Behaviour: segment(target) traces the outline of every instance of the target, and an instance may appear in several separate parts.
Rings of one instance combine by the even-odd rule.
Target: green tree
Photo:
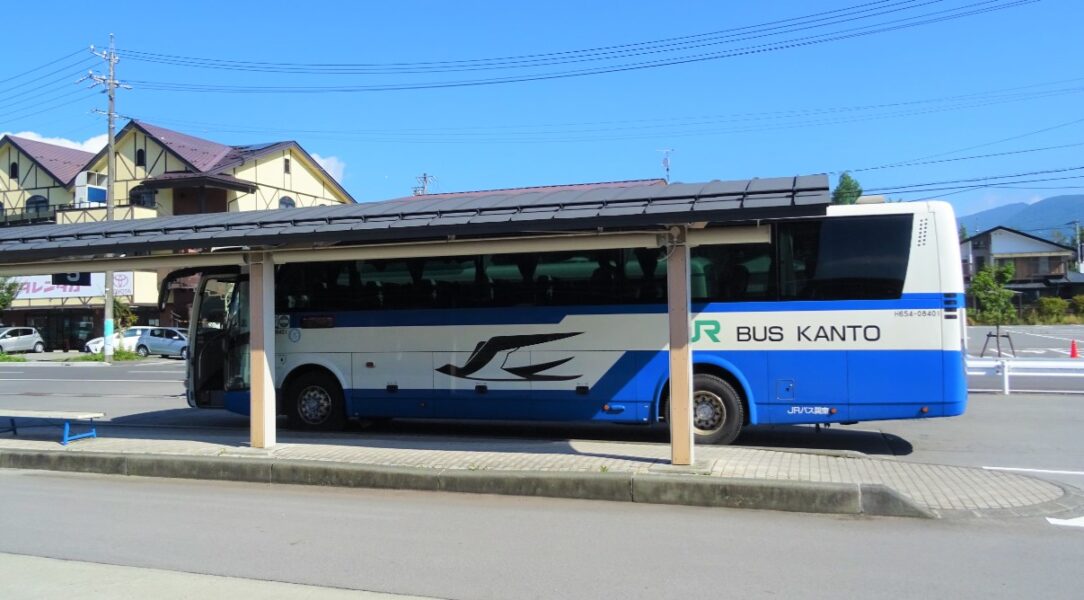
[[[0,277],[0,312],[9,308],[17,296],[21,285],[16,281],[10,278]]]
[[[127,303],[115,296],[113,304],[113,314],[115,326],[117,331],[122,331],[134,324],[136,321],[136,316]]]
[[[987,323],[999,325],[1012,322],[1016,317],[1016,312],[1012,304],[1013,292],[1004,287],[1012,278],[1014,274],[1014,267],[1012,263],[1008,263],[1000,268],[990,265],[980,271],[973,277],[969,291],[978,302],[980,318]]]
[[[844,172],[840,177],[837,185],[832,194],[832,203],[845,205],[854,204],[863,192],[862,188],[858,181],[851,176],[848,172]]]

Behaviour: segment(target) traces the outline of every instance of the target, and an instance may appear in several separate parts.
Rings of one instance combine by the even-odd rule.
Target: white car
[[[136,344],[140,336],[154,328],[149,326],[132,326],[119,333],[115,333],[113,337],[114,341],[114,349],[122,349],[127,351],[134,352],[136,348]],[[92,353],[102,353],[104,349],[104,337],[99,337],[87,341],[82,351]]]

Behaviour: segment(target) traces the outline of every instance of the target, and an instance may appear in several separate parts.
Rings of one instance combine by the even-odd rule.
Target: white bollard
[[[1001,360],[999,363],[999,367],[1001,371],[1003,394],[1008,395],[1010,394],[1010,384],[1009,361],[1005,360]]]

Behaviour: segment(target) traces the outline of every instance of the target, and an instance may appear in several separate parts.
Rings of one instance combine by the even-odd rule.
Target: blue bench
[[[61,444],[66,445],[72,441],[85,438],[96,437],[96,428],[91,427],[89,431],[72,435],[71,430],[71,421],[88,421],[92,425],[94,419],[103,418],[106,414],[98,412],[61,411],[41,410],[28,410],[0,409],[0,417],[9,419],[10,427],[0,429],[0,433],[10,432],[18,436],[18,428],[16,424],[16,419],[30,419],[46,421],[63,421],[62,430]]]

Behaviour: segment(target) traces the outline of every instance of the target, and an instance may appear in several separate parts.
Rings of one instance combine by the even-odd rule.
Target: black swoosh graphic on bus
[[[463,366],[447,364],[436,369],[436,371],[458,378],[478,380],[503,381],[561,381],[575,379],[582,375],[547,375],[542,372],[564,364],[572,359],[572,357],[546,363],[516,367],[501,367],[517,378],[501,379],[470,377],[489,364],[499,353],[536,345],[580,335],[582,331],[569,333],[535,334],[508,336],[496,336],[478,344]]]

